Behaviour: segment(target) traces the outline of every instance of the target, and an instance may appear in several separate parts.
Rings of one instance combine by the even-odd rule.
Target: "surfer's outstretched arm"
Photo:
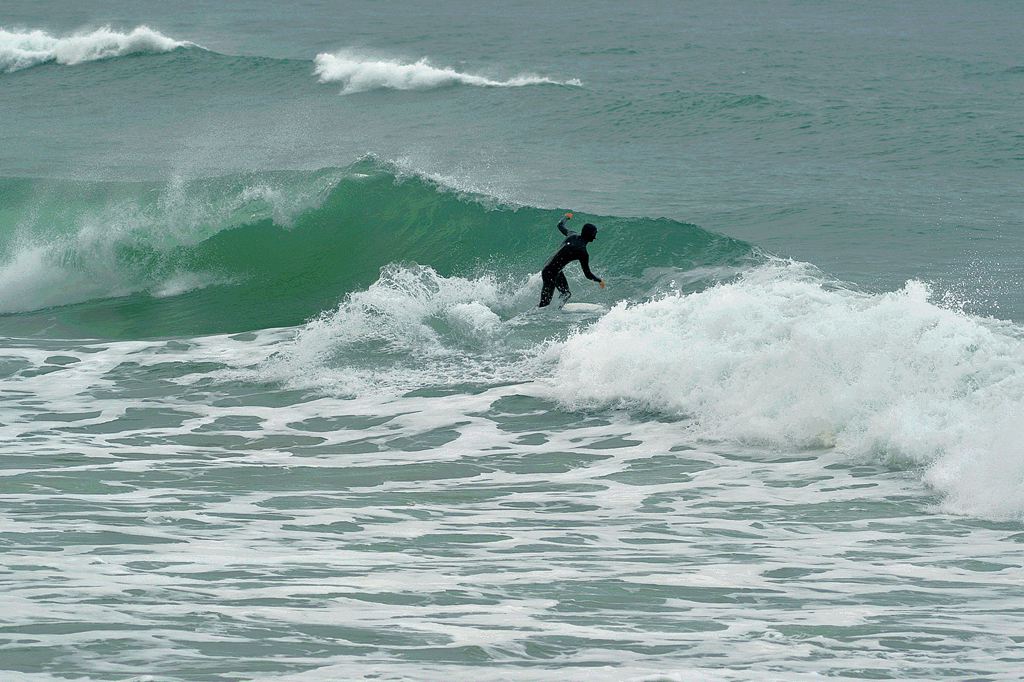
[[[601,283],[603,289],[603,280],[592,273],[589,267],[589,255],[584,252],[580,257],[579,261],[584,275],[590,280]]]
[[[571,233],[565,226],[565,221],[572,219],[573,215],[571,212],[568,212],[559,222],[557,226],[560,232],[565,236],[569,236]]]

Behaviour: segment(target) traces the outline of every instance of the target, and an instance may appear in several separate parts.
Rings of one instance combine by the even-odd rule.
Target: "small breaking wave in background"
[[[185,48],[203,48],[192,41],[175,39],[142,24],[130,30],[121,30],[108,26],[56,36],[42,29],[7,29],[0,26],[0,72],[10,73],[49,63],[70,66],[89,62],[133,55],[162,54]],[[313,60],[314,74],[321,83],[337,83],[342,85],[342,95],[378,89],[407,90],[423,90],[458,85],[501,88],[541,85],[583,86],[579,78],[559,79],[528,73],[522,73],[504,79],[459,71],[451,67],[434,66],[426,56],[413,62],[365,56],[349,50],[317,54]],[[288,61],[249,57],[255,62],[284,62]],[[213,56],[229,57],[212,51]]]
[[[360,56],[352,52],[344,51],[335,53],[321,53],[315,57],[315,72],[321,83],[341,83],[343,95],[378,89],[411,90],[423,90],[455,85],[465,85],[481,87],[520,87],[532,85],[558,85],[579,87],[583,84],[577,79],[560,80],[531,74],[522,74],[503,80],[458,71],[450,67],[439,67],[432,65],[426,57],[413,62],[405,62],[393,59],[377,59]]]
[[[119,31],[108,26],[61,36],[54,35],[42,30],[8,30],[0,27],[0,71],[12,72],[51,62],[62,65],[74,65],[87,62],[135,54],[151,54],[166,53],[180,48],[198,47],[195,43],[174,39],[141,24],[130,31]]]

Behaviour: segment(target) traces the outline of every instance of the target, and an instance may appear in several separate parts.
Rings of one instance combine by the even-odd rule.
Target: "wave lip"
[[[467,85],[481,87],[518,87],[543,84],[562,85],[579,87],[583,84],[578,79],[560,80],[529,74],[521,74],[506,80],[497,80],[478,75],[460,72],[449,67],[438,67],[431,65],[426,57],[412,63],[406,63],[396,60],[366,58],[347,52],[317,54],[314,71],[321,83],[339,83],[343,85],[342,94],[350,94],[377,89],[422,90],[457,85]]]
[[[158,54],[196,45],[188,41],[179,41],[164,35],[144,25],[140,25],[128,32],[120,32],[107,25],[92,31],[63,36],[55,36],[41,30],[19,31],[10,31],[0,28],[0,71],[9,73],[51,62],[63,65],[71,65],[134,54]]]

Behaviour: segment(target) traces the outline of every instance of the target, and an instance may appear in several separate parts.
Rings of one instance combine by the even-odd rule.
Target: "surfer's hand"
[[[606,285],[605,286],[605,282],[603,279],[599,281],[599,285],[601,289],[604,289]]]
[[[573,218],[573,214],[572,212],[569,212],[565,213],[565,218],[569,220],[570,220]]]

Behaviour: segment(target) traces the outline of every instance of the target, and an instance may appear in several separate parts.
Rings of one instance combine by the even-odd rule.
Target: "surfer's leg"
[[[572,294],[570,290],[565,276],[563,272],[559,272],[555,281],[555,285],[559,292],[563,304],[568,301]]]
[[[540,300],[539,307],[545,307],[549,305],[551,301],[556,284],[555,278],[546,272],[542,272],[542,277],[543,283]]]

